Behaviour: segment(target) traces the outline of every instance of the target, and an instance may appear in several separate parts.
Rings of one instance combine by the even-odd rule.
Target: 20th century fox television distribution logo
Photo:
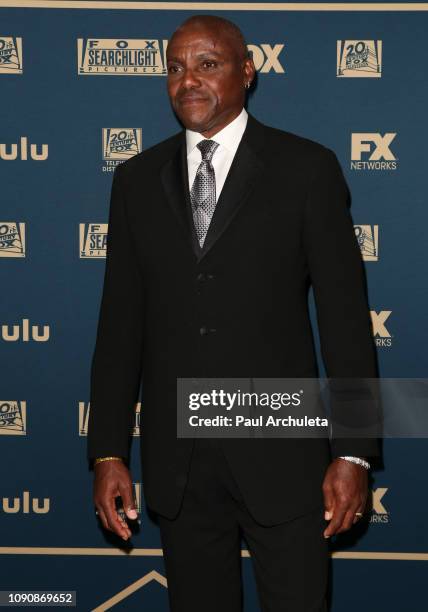
[[[22,38],[13,36],[0,36],[0,73],[5,74],[23,74],[22,42]]]

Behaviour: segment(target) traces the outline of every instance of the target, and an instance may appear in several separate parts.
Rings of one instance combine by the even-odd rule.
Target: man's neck
[[[229,116],[219,127],[218,125],[214,127],[210,130],[199,132],[206,138],[211,138],[216,134],[217,134],[233,121],[241,114],[242,110],[242,108],[239,109],[239,110],[235,112],[232,116]]]

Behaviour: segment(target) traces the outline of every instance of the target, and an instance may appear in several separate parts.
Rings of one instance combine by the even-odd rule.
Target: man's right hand
[[[115,498],[119,496],[122,498],[123,506],[128,518],[135,520],[137,515],[133,498],[133,492],[131,476],[129,471],[123,461],[119,460],[102,461],[94,466],[94,472],[93,495],[95,505],[104,528],[111,531],[126,540],[131,537],[131,532],[125,520],[120,517],[116,509],[115,502]]]

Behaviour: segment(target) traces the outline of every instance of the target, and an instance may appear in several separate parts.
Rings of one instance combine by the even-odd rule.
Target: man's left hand
[[[324,538],[349,530],[353,524],[357,522],[360,517],[355,513],[363,513],[366,504],[368,488],[368,481],[367,470],[365,467],[343,459],[337,458],[329,465],[323,483],[323,489],[325,512],[325,519],[331,522],[323,532]]]

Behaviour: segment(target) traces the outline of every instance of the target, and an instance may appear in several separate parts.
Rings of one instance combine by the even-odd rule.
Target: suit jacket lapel
[[[200,248],[194,228],[191,207],[188,178],[186,142],[184,129],[179,135],[179,143],[176,153],[163,167],[161,171],[161,179],[170,206],[177,218],[182,232],[190,245],[199,263],[214,245],[226,229],[238,211],[248,198],[260,177],[264,164],[258,152],[263,142],[263,134],[264,126],[249,114],[246,128],[240,142],[218,200],[207,234],[203,248]]]
[[[189,213],[190,199],[188,187],[187,164],[186,154],[185,131],[183,130],[178,136],[178,146],[174,154],[163,166],[160,174],[163,187],[170,207],[177,220],[184,237],[189,243],[193,251],[194,249],[192,238],[192,227],[189,221]]]
[[[200,259],[205,256],[225,231],[238,211],[248,199],[256,184],[264,167],[263,161],[252,146],[253,126],[249,115],[247,126],[236,152],[221,192],[205,239]]]

